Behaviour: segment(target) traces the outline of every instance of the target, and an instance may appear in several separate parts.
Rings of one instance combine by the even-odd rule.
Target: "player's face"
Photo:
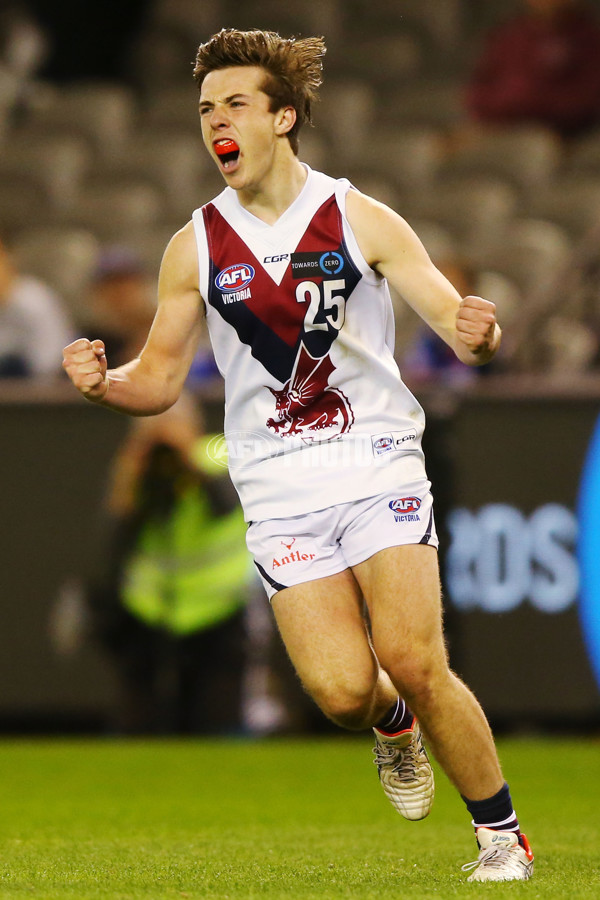
[[[260,88],[264,81],[265,73],[258,67],[233,67],[210,72],[203,81],[199,105],[203,138],[206,147],[229,185],[238,190],[259,184],[272,167],[278,138],[282,131],[283,112],[270,112],[270,99]]]

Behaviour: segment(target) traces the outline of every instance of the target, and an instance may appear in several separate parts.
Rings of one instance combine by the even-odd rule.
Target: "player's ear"
[[[276,114],[275,123],[275,132],[279,135],[286,135],[293,127],[297,118],[296,110],[291,106],[282,107]]]

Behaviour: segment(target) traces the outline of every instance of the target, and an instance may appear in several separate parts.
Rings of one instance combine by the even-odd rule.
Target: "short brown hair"
[[[223,29],[198,48],[193,75],[200,90],[205,76],[214,70],[238,66],[255,66],[263,68],[266,74],[265,81],[260,89],[271,99],[270,110],[274,112],[286,106],[291,106],[295,109],[297,118],[293,127],[287,135],[294,153],[298,153],[298,132],[305,121],[312,125],[311,104],[318,99],[318,90],[322,81],[322,58],[326,51],[324,41],[322,37],[296,38],[283,38],[275,32],[258,30],[244,31],[233,29]]]

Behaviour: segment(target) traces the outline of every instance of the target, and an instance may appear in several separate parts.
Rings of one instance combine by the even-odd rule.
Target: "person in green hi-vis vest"
[[[171,410],[156,418],[136,420],[114,463],[109,494],[111,532],[109,564],[104,576],[91,592],[95,632],[115,663],[119,696],[114,727],[124,733],[234,733],[242,727],[241,698],[246,652],[244,614],[253,576],[245,541],[245,521],[225,469],[207,454],[210,435],[203,435],[197,407],[187,396]]]

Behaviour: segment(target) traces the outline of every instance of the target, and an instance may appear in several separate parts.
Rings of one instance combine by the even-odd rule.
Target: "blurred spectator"
[[[207,330],[205,330],[201,336],[198,348],[188,374],[187,385],[192,390],[211,383],[216,383],[221,384],[221,377],[215,361]]]
[[[45,60],[48,51],[47,40],[42,28],[29,7],[23,0],[4,0],[0,5],[0,64],[18,78],[23,80],[34,75]]]
[[[231,733],[240,729],[242,721],[242,690],[246,664],[245,606],[249,591],[251,567],[245,544],[245,522],[225,468],[211,460],[195,406],[185,394],[173,409],[157,417],[137,419],[114,464],[109,502],[113,532],[105,575],[91,591],[92,629],[113,658],[118,677],[119,698],[115,729],[125,733]]]
[[[144,345],[155,311],[153,296],[153,287],[147,276],[143,263],[134,251],[124,245],[113,245],[103,249],[93,276],[91,301],[93,322],[83,324],[92,328],[105,343],[107,356],[111,366],[118,366],[137,356]]]
[[[546,126],[566,137],[579,134],[600,123],[600,21],[583,0],[523,0],[526,11],[494,29],[488,36],[483,53],[476,66],[466,93],[467,109],[476,120],[494,125],[537,124]]]
[[[91,327],[106,346],[107,357],[111,366],[118,366],[137,356],[145,343],[156,310],[154,300],[155,288],[147,277],[145,267],[137,254],[125,245],[112,245],[105,248],[100,255],[92,280],[91,304],[92,322],[82,323],[85,328]],[[199,347],[188,376],[188,386],[193,389],[206,382],[220,377],[209,340],[206,333],[201,339]]]
[[[8,248],[0,242],[0,377],[58,376],[61,372],[62,348],[73,339],[73,328],[60,300],[46,284],[35,278],[19,272]]]

